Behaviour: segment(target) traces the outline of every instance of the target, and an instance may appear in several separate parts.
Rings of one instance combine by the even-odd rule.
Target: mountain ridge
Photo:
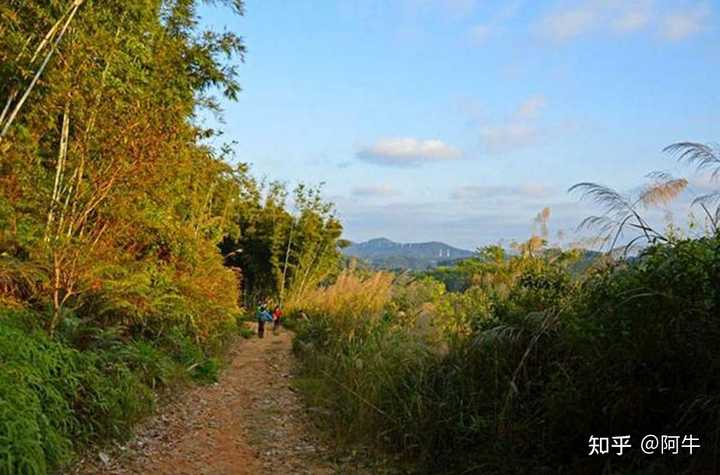
[[[423,270],[437,266],[441,262],[467,258],[472,256],[474,252],[455,247],[439,241],[404,243],[392,241],[388,238],[380,237],[361,242],[353,242],[342,251],[347,256],[358,258],[368,262],[373,267],[385,269],[406,269]]]

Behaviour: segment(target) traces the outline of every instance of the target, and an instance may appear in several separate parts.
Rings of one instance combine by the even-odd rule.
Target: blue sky
[[[596,210],[565,192],[573,183],[593,180],[627,192],[641,185],[647,172],[661,169],[681,175],[693,175],[660,152],[663,147],[679,140],[720,141],[720,3],[711,1],[613,0],[543,1],[434,0],[247,0],[245,17],[234,17],[219,8],[203,8],[203,22],[217,29],[228,28],[244,36],[248,51],[246,62],[238,68],[243,91],[236,103],[225,103],[224,141],[236,141],[237,159],[250,163],[256,175],[289,182],[325,183],[325,196],[336,204],[348,239],[359,240],[382,236],[399,241],[441,240],[465,248],[530,236],[535,215],[546,206],[551,208],[550,229],[570,233],[583,217]],[[707,186],[705,177],[697,177],[697,187]]]

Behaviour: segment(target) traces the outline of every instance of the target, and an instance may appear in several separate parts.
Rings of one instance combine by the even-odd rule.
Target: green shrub
[[[159,344],[164,347],[171,358],[182,366],[185,371],[190,375],[193,380],[204,383],[209,383],[217,381],[220,365],[219,360],[206,354],[207,352],[188,335],[182,332],[179,327],[174,327],[166,336],[160,340]]]
[[[0,418],[0,441],[0,473],[12,474],[16,473],[43,474],[70,461],[76,444],[99,437],[127,435],[130,425],[149,409],[152,402],[149,392],[124,365],[110,365],[101,353],[83,353],[51,340],[42,331],[27,331],[14,315],[3,314],[0,320]]]
[[[248,339],[254,336],[255,335],[255,331],[251,328],[244,325],[242,325],[238,327],[239,334],[243,337],[243,338]]]
[[[207,384],[214,383],[218,381],[221,364],[220,360],[214,357],[208,357],[199,362],[193,369],[192,377],[195,381]]]
[[[49,473],[69,463],[78,448],[92,441],[103,441],[130,436],[132,426],[154,408],[157,390],[191,379],[201,382],[217,381],[220,365],[219,359],[210,356],[189,336],[176,327],[163,338],[154,342],[137,338],[124,342],[122,335],[112,328],[90,331],[70,319],[63,338],[51,340],[44,331],[33,327],[43,318],[35,314],[0,310],[0,475],[23,474],[32,475]],[[80,351],[69,346],[68,340],[83,343],[87,350]]]
[[[88,352],[83,354],[82,362],[83,366],[79,377],[81,382],[74,403],[74,410],[79,423],[78,442],[98,441],[116,438],[123,439],[128,437],[134,424],[153,410],[155,403],[155,394],[124,362],[114,362],[114,357],[106,353],[96,353]]]
[[[162,386],[166,386],[175,381],[182,379],[182,371],[178,368],[178,364],[165,352],[158,348],[154,343],[143,340],[134,340],[119,348],[114,354],[117,359],[127,365],[143,383],[154,389]]]
[[[0,419],[0,437],[3,441],[0,456],[1,473],[45,473],[49,467],[63,464],[71,458],[72,446],[68,435],[78,432],[79,422],[72,412],[74,396],[79,386],[77,371],[80,358],[77,352],[51,341],[40,332],[26,333],[16,321],[7,322],[16,315],[4,315],[0,322]]]

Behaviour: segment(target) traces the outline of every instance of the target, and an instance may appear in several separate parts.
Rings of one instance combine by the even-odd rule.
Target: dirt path
[[[292,368],[291,335],[285,330],[276,335],[268,331],[264,339],[254,338],[237,342],[230,352],[228,365],[217,384],[192,389],[161,409],[159,414],[140,427],[135,437],[124,446],[100,454],[80,464],[74,473],[83,475],[106,474],[201,475],[363,473],[355,467],[339,466],[331,461],[330,452],[314,435],[301,400],[289,385]]]

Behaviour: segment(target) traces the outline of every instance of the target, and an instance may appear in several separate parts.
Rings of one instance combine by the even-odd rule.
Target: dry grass
[[[350,319],[363,318],[375,318],[382,314],[384,308],[391,298],[393,275],[388,273],[381,272],[375,273],[366,278],[359,277],[348,270],[339,275],[335,283],[327,287],[319,288],[304,294],[301,300],[294,299],[287,303],[287,310],[292,313],[302,311],[310,315],[317,315],[321,314],[339,316]]]

